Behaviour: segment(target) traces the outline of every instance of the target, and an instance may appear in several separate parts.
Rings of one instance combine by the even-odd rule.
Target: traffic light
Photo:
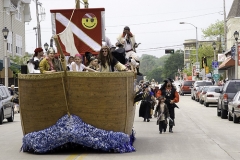
[[[165,54],[173,54],[174,53],[174,49],[165,49]]]
[[[209,72],[209,67],[207,65],[205,68],[205,73],[208,74]]]
[[[205,68],[207,65],[207,58],[206,57],[202,57],[202,68]]]

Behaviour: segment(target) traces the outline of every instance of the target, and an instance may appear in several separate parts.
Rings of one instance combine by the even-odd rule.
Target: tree
[[[154,69],[159,67],[163,67],[165,62],[169,57],[169,55],[165,55],[159,58],[155,57],[156,56],[148,55],[144,54],[140,59],[141,64],[140,65],[140,72],[144,74],[145,75],[147,75],[147,73],[152,71]]]
[[[210,40],[216,40],[217,37],[221,37],[221,35],[224,35],[224,21],[221,21],[217,20],[216,23],[212,24],[207,28],[206,29],[202,29],[203,35],[204,33],[203,37],[206,39],[208,38]]]
[[[16,56],[10,56],[10,60],[13,62],[10,66],[9,68],[13,71],[14,75],[14,77],[17,77],[17,74],[21,72],[20,69],[20,65],[26,65],[28,60],[33,56],[29,54],[27,54],[23,56],[14,55]]]
[[[178,71],[178,69],[182,69],[184,66],[184,56],[185,55],[176,53],[171,55],[170,56],[167,60],[166,60],[163,68],[164,78],[170,78],[174,79],[176,74]]]
[[[163,71],[162,67],[159,67],[152,70],[152,71],[147,73],[146,75],[148,80],[154,79],[155,81],[161,83],[164,79],[163,75]]]

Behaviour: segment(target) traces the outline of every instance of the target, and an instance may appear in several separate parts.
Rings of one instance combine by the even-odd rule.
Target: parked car
[[[215,92],[215,89],[219,89],[222,90],[222,86],[209,86],[206,92],[202,98],[203,99],[202,102],[204,105],[204,106],[208,107],[210,103],[211,104],[218,104],[218,99],[220,95],[220,94]]]
[[[195,99],[198,103],[199,100],[199,96],[202,91],[204,86],[201,86],[197,88]]]
[[[187,81],[183,81],[180,87],[180,92],[179,90],[180,95],[183,95],[184,97],[184,94],[191,94],[191,86],[193,86],[193,83],[196,81],[192,81],[188,80]]]
[[[229,102],[228,105],[229,110],[228,115],[228,119],[229,121],[233,121],[235,123],[239,123],[240,115],[240,91],[238,91],[235,95],[232,101]]]
[[[234,95],[240,90],[240,81],[239,79],[237,80],[228,80],[224,85],[222,91],[219,89],[215,89],[215,92],[220,93],[220,95],[218,99],[217,114],[219,117],[220,115],[222,119],[226,119],[228,114],[229,109],[228,107],[228,103],[233,100]]]
[[[199,86],[209,86],[213,85],[212,82],[213,81],[205,81],[199,80],[201,81],[195,81],[192,87],[191,88],[191,97],[194,101],[195,100],[196,94],[196,92]]]
[[[203,97],[204,99],[205,94],[206,94],[209,87],[210,86],[203,86],[202,90],[199,95],[199,100],[198,100],[200,104],[203,104],[204,100]]]
[[[12,96],[11,96],[7,87],[3,85],[0,85],[0,125],[2,124],[4,119],[7,119],[9,123],[14,121],[14,106],[12,100]]]

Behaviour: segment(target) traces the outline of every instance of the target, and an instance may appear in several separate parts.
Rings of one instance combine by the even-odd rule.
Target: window
[[[184,81],[184,86],[192,86],[194,81]]]
[[[216,89],[220,87],[210,87],[208,90],[208,92],[215,92],[215,88]]]
[[[2,89],[0,89],[0,96],[4,97],[5,94],[4,93]]]
[[[226,90],[227,93],[235,93],[239,91],[240,89],[240,82],[230,82]]]
[[[7,39],[7,51],[11,53],[12,53],[12,41],[13,43],[12,38],[12,33],[13,32],[9,31]]]
[[[21,13],[22,9],[21,5],[18,5],[17,9],[17,13],[15,15],[15,19],[20,20],[18,21],[22,21],[22,14]]]
[[[22,55],[22,36],[16,34],[16,54],[18,54]]]

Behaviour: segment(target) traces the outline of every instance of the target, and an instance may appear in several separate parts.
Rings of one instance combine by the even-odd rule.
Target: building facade
[[[189,69],[189,67],[190,69],[192,64],[191,60],[191,56],[197,57],[196,56],[196,39],[187,39],[189,40],[185,40],[183,44],[184,46],[184,66]],[[204,45],[208,45],[212,46],[213,41],[198,41],[198,48],[202,48],[200,47]],[[201,60],[198,56],[198,61],[201,62]],[[219,50],[216,50],[216,54],[218,51]]]
[[[221,70],[225,71],[225,77],[223,78],[231,79],[235,78],[235,59],[234,55],[231,51],[231,47],[236,43],[234,36],[234,32],[236,31],[240,32],[240,0],[234,0],[229,13],[227,17],[226,23],[227,31],[227,50],[225,53],[226,58],[224,62],[219,66],[219,70]],[[238,79],[240,76],[239,71],[240,67],[238,65]]]
[[[7,39],[7,46],[6,48],[8,57],[9,56],[13,56],[17,55],[21,56],[25,54],[25,23],[31,21],[30,8],[30,6],[31,0],[1,0],[0,3],[0,28],[1,30],[6,27],[9,31]],[[4,56],[4,40],[3,36],[4,35],[0,36],[0,60],[3,60]],[[1,67],[0,65],[0,69],[1,71]]]

